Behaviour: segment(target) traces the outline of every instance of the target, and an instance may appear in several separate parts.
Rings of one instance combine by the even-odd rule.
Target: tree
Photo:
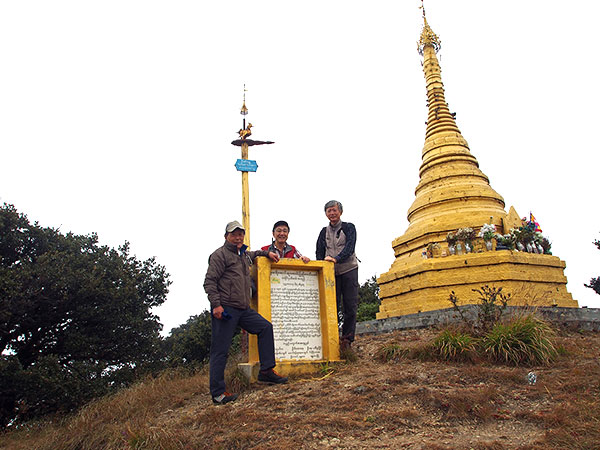
[[[589,285],[587,284],[583,284],[587,287],[592,289],[598,294],[600,294],[600,277],[595,277],[597,278],[592,278]],[[596,240],[593,242],[600,251],[600,240]]]
[[[134,380],[139,374],[155,367],[160,360],[160,321],[150,310],[165,301],[170,281],[165,269],[152,258],[142,261],[130,255],[127,241],[116,250],[99,244],[97,234],[83,235],[61,234],[58,230],[31,224],[25,215],[18,213],[14,206],[5,204],[0,209],[0,353],[0,382],[2,398],[0,416],[0,426],[60,410],[71,410],[88,400]]]
[[[376,314],[378,311],[381,302],[378,295],[379,293],[379,288],[376,275],[374,275],[363,284],[364,285],[359,286],[359,296],[357,312],[357,320],[358,322],[376,319]]]
[[[205,310],[201,314],[190,317],[185,324],[172,329],[170,335],[165,339],[164,344],[168,362],[171,366],[180,366],[197,367],[207,361],[210,353],[211,335],[211,315],[209,311]]]
[[[163,342],[163,347],[167,362],[171,367],[187,367],[193,369],[200,367],[209,360],[212,328],[211,321],[211,311],[205,310],[199,315],[195,315],[190,317],[185,324],[172,329],[169,336]],[[238,325],[234,334],[230,348],[229,354],[233,355],[241,351],[241,329]]]

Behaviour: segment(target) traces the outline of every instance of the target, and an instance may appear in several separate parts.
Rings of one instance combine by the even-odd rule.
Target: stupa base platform
[[[450,308],[449,296],[453,290],[459,299],[459,305],[476,304],[480,303],[477,293],[472,291],[485,285],[498,288],[503,287],[503,294],[511,294],[510,305],[527,306],[552,306],[577,308],[578,304],[566,289],[567,278],[564,274],[565,262],[555,256],[535,254],[506,250],[474,253],[436,258],[424,259],[403,266],[398,259],[390,270],[379,277],[381,305],[376,317],[380,319],[442,309]]]

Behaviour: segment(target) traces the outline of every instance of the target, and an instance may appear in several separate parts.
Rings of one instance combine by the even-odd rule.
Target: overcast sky
[[[426,113],[425,83],[416,44],[422,25],[420,1],[220,1],[45,1],[0,1],[0,202],[12,203],[32,221],[80,234],[98,233],[101,243],[115,247],[127,240],[138,258],[158,257],[174,281],[165,304],[156,310],[167,331],[209,307],[202,287],[209,254],[222,244],[225,222],[241,218],[241,174],[233,167],[241,148],[230,145],[240,127],[243,84],[254,138],[275,141],[274,145],[251,148],[250,157],[258,162],[258,172],[250,174],[251,245],[255,249],[270,242],[272,223],[283,218],[291,224],[290,242],[313,259],[318,231],[327,224],[322,207],[327,200],[338,199],[345,205],[342,219],[357,225],[360,282],[387,271],[393,261],[392,240],[406,232],[408,209],[413,201],[424,140]],[[568,290],[581,306],[600,307],[600,297],[583,285],[600,273],[600,252],[591,242],[600,238],[599,185],[600,150],[598,136],[599,107],[597,37],[598,2],[426,0],[427,20],[443,42],[439,56],[447,100],[461,131],[492,186],[522,217],[532,212],[551,241],[553,253],[567,263]]]

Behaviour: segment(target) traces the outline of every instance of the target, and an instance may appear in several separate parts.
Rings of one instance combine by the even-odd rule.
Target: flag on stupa
[[[539,225],[532,213],[530,211],[530,223],[534,225],[534,232],[542,232],[542,230]]]

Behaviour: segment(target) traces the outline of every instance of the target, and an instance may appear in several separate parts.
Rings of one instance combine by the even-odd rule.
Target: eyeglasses
[[[289,230],[286,228],[277,228],[273,231],[276,233],[289,233]]]

